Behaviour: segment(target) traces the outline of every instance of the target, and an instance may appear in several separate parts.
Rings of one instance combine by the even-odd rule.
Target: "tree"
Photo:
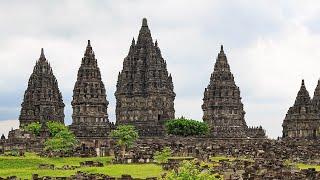
[[[208,133],[209,129],[207,124],[203,122],[198,121],[189,119],[186,119],[183,117],[180,118],[172,120],[168,120],[165,124],[168,135],[169,134],[181,136],[187,136],[204,135]]]
[[[33,122],[29,124],[25,126],[24,125],[24,130],[28,131],[28,132],[32,133],[37,136],[41,135],[40,134],[41,124],[38,122]]]
[[[77,145],[77,141],[73,133],[67,129],[56,133],[55,136],[52,137],[45,141],[45,150],[56,152],[62,151],[63,152],[67,152],[71,150]]]
[[[48,123],[47,121],[47,125],[51,135],[52,136],[54,137],[56,134],[62,131],[66,131],[69,129],[62,123],[53,121],[49,121]]]
[[[171,149],[169,148],[171,147],[165,147],[161,150],[163,151],[156,151],[154,155],[154,159],[155,159],[157,163],[161,164],[166,163],[168,162],[168,158],[171,157],[172,153]]]
[[[213,176],[215,175],[210,174],[210,172],[206,170],[202,170],[202,169],[199,164],[198,166],[195,161],[183,161],[180,165],[180,166],[177,170],[173,170],[167,173],[165,179],[170,180],[213,180],[220,179],[220,178]]]
[[[127,125],[119,125],[115,130],[111,131],[111,137],[117,139],[117,144],[120,146],[121,150],[121,154],[122,158],[124,157],[126,150],[126,148],[130,147],[135,141],[139,136],[138,137],[138,133],[134,127],[135,126]]]

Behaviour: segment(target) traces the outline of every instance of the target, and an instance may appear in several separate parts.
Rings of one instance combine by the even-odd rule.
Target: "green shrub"
[[[181,136],[187,136],[204,135],[208,133],[209,129],[207,124],[203,122],[198,121],[189,119],[186,119],[183,117],[180,118],[172,120],[168,120],[165,124],[168,135],[169,134]]]
[[[62,152],[67,152],[71,150],[77,145],[77,141],[73,133],[67,129],[68,130],[63,130],[57,133],[53,137],[46,140],[45,143],[45,150],[47,150],[55,152],[64,151]]]
[[[25,126],[24,127],[23,129],[37,136],[41,135],[40,134],[41,124],[38,122],[33,122]]]
[[[51,136],[55,136],[58,133],[62,131],[67,131],[68,129],[63,123],[52,121],[50,121],[46,123],[50,132]]]
[[[161,164],[166,163],[168,162],[168,158],[171,157],[172,153],[171,149],[169,148],[171,147],[166,147],[161,151],[156,151],[154,155],[154,161],[155,159],[157,163]]]
[[[173,170],[167,173],[166,177],[164,178],[167,180],[215,180],[220,178],[216,178],[215,175],[210,174],[210,172],[206,170],[202,170],[200,166],[198,165],[196,165],[195,161],[183,161],[178,169],[179,170]]]

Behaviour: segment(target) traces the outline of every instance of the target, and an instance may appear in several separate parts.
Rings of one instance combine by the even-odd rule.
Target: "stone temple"
[[[230,67],[223,49],[222,45],[219,53],[214,67],[214,71],[211,75],[209,85],[205,88],[202,108],[203,110],[203,119],[209,126],[211,131],[210,136],[221,138],[244,137],[250,136],[257,137],[261,137],[265,136],[265,132],[261,127],[257,128],[248,128],[245,121],[244,117],[245,113],[241,100],[239,87],[235,83],[234,77],[230,70]]]
[[[43,123],[49,121],[55,121],[59,122],[64,123],[64,106],[61,93],[58,87],[58,83],[54,75],[51,67],[44,54],[43,49],[41,49],[41,54],[39,59],[36,64],[30,77],[28,82],[28,86],[25,92],[23,101],[21,105],[22,106],[19,118],[20,124],[20,128],[30,123],[35,122],[39,122]]]
[[[85,51],[84,56],[82,59],[81,65],[78,71],[77,80],[74,87],[72,104],[73,112],[72,117],[73,121],[70,127],[77,137],[107,137],[110,131],[111,125],[108,119],[108,115],[107,110],[109,103],[106,98],[106,90],[101,78],[101,75],[94,52],[90,43],[90,40],[88,40],[88,44]]]
[[[175,94],[173,88],[172,76],[168,74],[166,61],[165,61],[162,56],[156,40],[154,44],[147,22],[147,19],[143,18],[142,25],[138,36],[137,43],[133,38],[129,52],[123,63],[123,70],[118,74],[117,88],[115,93],[116,99],[116,124],[130,124],[135,126],[141,135],[146,136],[164,135],[164,128],[163,124],[165,120],[174,119],[174,104]]]
[[[304,80],[302,80],[301,86],[296,98],[294,105],[290,107],[286,115],[282,125],[283,127],[283,138],[319,138],[320,134],[320,121],[319,108],[320,90],[320,86],[319,81],[314,94],[313,100],[311,100],[308,92],[305,86]]]

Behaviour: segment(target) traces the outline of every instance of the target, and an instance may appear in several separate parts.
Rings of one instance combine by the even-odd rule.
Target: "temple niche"
[[[173,119],[175,114],[174,105],[175,94],[173,88],[172,76],[167,72],[167,65],[161,54],[157,41],[154,43],[147,23],[147,19],[144,18],[142,22],[142,26],[139,32],[137,42],[133,39],[127,56],[123,62],[123,70],[118,74],[117,88],[115,93],[116,99],[116,125],[125,124],[134,125],[138,130],[140,135],[147,136],[158,136],[164,134],[164,128],[163,124],[166,120]]]
[[[319,81],[315,90],[313,99],[311,100],[308,92],[305,86],[304,80],[302,80],[301,86],[296,98],[294,105],[290,107],[286,115],[282,125],[283,129],[283,138],[305,138],[310,139],[319,138],[320,134],[320,125],[319,104],[320,86]]]
[[[241,101],[240,93],[240,89],[236,86],[233,75],[230,70],[230,67],[223,49],[222,45],[215,64],[214,70],[210,78],[210,82],[206,89],[205,87],[202,109],[203,109],[203,121],[209,125],[210,129],[210,136],[220,138],[230,138],[253,137],[258,138],[265,137],[265,131],[260,127],[254,127],[248,128],[244,118],[245,112],[243,109],[243,105]]]
[[[20,123],[20,128],[30,123],[35,122],[39,122],[44,123],[48,121],[55,121],[59,122],[64,123],[64,106],[61,93],[58,87],[58,83],[54,75],[51,67],[49,63],[45,57],[43,49],[41,49],[41,54],[39,59],[34,67],[33,72],[30,77],[28,82],[28,86],[25,92],[23,101],[21,105],[22,107],[20,113],[19,119]]]
[[[102,81],[101,76],[100,70],[97,63],[97,59],[95,58],[95,54],[90,43],[89,39],[84,55],[82,59],[81,65],[78,71],[77,80],[74,87],[73,94],[72,106],[73,110],[72,119],[73,121],[69,128],[74,132],[77,137],[107,137],[111,129],[112,124],[109,122],[108,117],[107,109],[109,103],[106,98],[106,92],[105,87]]]

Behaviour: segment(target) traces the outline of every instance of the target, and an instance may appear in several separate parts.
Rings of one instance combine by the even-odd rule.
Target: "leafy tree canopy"
[[[168,120],[165,124],[168,135],[169,134],[181,136],[187,136],[204,135],[208,133],[209,129],[207,124],[203,122],[198,121],[184,118],[185,117],[183,117],[176,119],[172,120]]]
[[[111,131],[111,137],[117,139],[117,144],[120,146],[127,146],[127,147],[132,145],[137,138],[139,137],[138,134],[137,130],[133,127],[135,126],[127,125],[119,125],[115,130]]]
[[[77,141],[73,133],[67,129],[56,133],[53,137],[46,140],[45,143],[45,150],[47,150],[55,152],[64,151],[62,152],[67,152],[71,150],[77,145]]]
[[[57,136],[55,135],[62,131],[67,131],[68,129],[63,123],[52,121],[50,121],[46,123],[50,132],[51,136]]]

